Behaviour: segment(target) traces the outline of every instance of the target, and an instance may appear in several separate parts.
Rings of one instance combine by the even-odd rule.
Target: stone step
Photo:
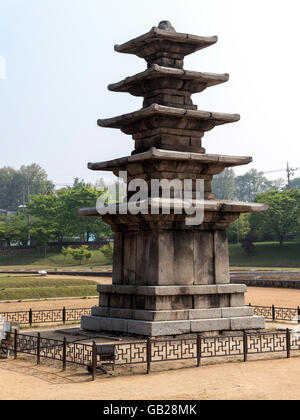
[[[116,318],[110,318],[91,316],[84,316],[82,319],[81,325],[83,329],[93,331],[110,331],[156,337],[170,335],[177,335],[191,333],[198,333],[215,331],[219,332],[226,331],[236,331],[252,329],[265,329],[265,321],[263,317],[253,316],[249,316],[233,318],[200,319],[194,320],[171,321],[159,322],[154,322]]]

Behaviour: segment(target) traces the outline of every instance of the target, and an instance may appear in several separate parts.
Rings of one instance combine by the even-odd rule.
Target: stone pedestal
[[[113,269],[113,285],[98,287],[100,297],[99,306],[92,308],[92,315],[82,317],[82,328],[93,331],[111,331],[151,336],[261,329],[265,327],[264,318],[253,316],[252,308],[245,306],[244,297],[246,286],[230,284],[227,233],[230,224],[238,218],[241,213],[265,211],[266,206],[262,204],[217,200],[211,189],[213,176],[222,172],[225,168],[247,164],[253,160],[249,157],[242,157],[206,154],[202,144],[204,133],[221,124],[237,122],[240,115],[199,111],[192,101],[191,95],[228,80],[228,74],[201,73],[183,70],[183,60],[186,55],[211,45],[217,41],[217,37],[199,37],[176,32],[170,23],[162,22],[159,27],[136,39],[115,47],[116,51],[133,54],[146,59],[149,67],[146,71],[109,86],[110,91],[125,92],[144,97],[143,108],[139,111],[105,120],[98,120],[98,126],[119,129],[133,137],[135,148],[130,156],[106,162],[89,163],[89,169],[111,171],[118,176],[120,171],[127,171],[128,182],[137,178],[145,180],[149,194],[144,201],[144,205],[148,210],[155,201],[158,207],[158,214],[119,214],[126,204],[118,204],[116,213],[103,216],[104,221],[110,224],[115,234]],[[159,194],[153,198],[150,186],[153,179],[172,181],[190,179],[194,182],[200,178],[204,182],[204,219],[202,225],[190,226],[186,224],[186,214],[175,214],[176,200],[171,191],[167,201],[171,208],[171,214],[163,214],[162,209],[166,199]],[[78,210],[82,216],[99,216],[95,207]],[[192,187],[192,199],[197,200],[194,183]]]

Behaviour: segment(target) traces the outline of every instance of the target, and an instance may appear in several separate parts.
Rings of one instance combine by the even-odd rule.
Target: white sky
[[[102,161],[131,154],[134,140],[117,130],[100,128],[96,124],[97,118],[106,118],[139,109],[143,100],[126,94],[109,92],[106,86],[145,69],[146,62],[138,57],[114,53],[113,46],[146,32],[162,20],[170,20],[177,31],[201,35],[219,35],[218,44],[186,58],[184,67],[189,70],[230,73],[230,81],[194,96],[194,102],[203,110],[241,113],[240,123],[218,127],[205,135],[204,144],[208,153],[253,155],[254,163],[236,170],[239,175],[252,167],[265,171],[284,168],[287,161],[300,168],[300,144],[298,131],[300,87],[299,75],[300,71],[299,47],[300,37],[300,0],[185,0],[112,0],[108,2],[101,0],[0,0],[0,56],[6,64],[5,80],[0,79],[0,166],[9,165],[14,167],[35,162],[44,167],[55,182],[70,182],[77,176],[93,182],[106,173],[89,171],[86,167],[87,161]],[[286,175],[278,173],[271,178]]]

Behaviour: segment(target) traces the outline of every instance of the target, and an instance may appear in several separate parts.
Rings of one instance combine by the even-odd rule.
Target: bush
[[[109,242],[106,246],[105,244],[101,249],[101,253],[102,252],[105,258],[107,263],[110,264],[112,263],[113,259],[113,255],[114,247],[113,243]]]
[[[85,259],[87,263],[88,261],[92,256],[92,252],[88,250],[88,246],[86,245],[84,245],[79,248],[71,248],[73,247],[64,248],[63,247],[62,252],[65,258],[67,255],[71,255],[74,259],[75,260],[80,262],[80,265],[83,263],[81,262]]]

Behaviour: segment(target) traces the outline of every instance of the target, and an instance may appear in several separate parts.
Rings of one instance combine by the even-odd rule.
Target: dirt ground
[[[255,306],[272,306],[273,303],[276,307],[281,307],[294,308],[300,305],[300,290],[294,289],[268,288],[253,287],[249,287],[245,297],[247,305],[250,303]]]
[[[80,374],[69,369],[64,374],[58,369],[54,370],[42,365],[38,366],[21,360],[15,361],[0,360],[0,385],[1,393],[0,400],[58,399],[76,400],[81,399],[134,400],[132,399],[143,400],[193,399],[197,400],[232,399],[250,400],[274,399],[278,400],[287,399],[300,399],[300,367],[299,358],[261,361],[205,366],[198,368],[187,368],[179,370],[155,373],[148,375],[137,375],[117,377],[98,377],[94,383],[83,369]]]

